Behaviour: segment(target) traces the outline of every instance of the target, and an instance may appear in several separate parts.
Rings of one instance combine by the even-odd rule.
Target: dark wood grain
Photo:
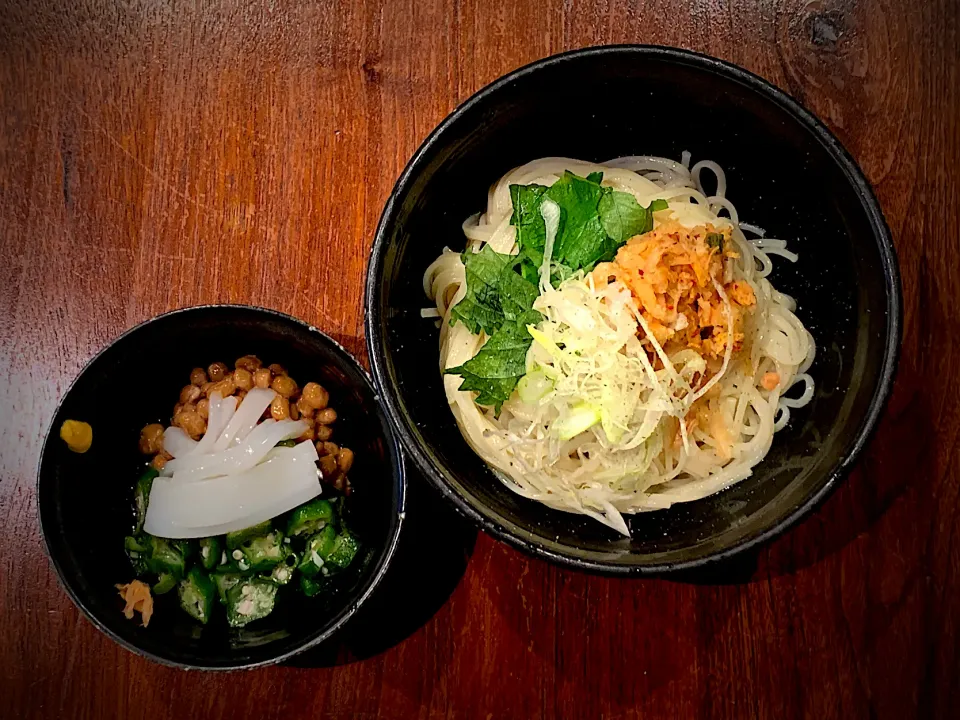
[[[960,702],[960,383],[960,326],[956,305],[960,289],[960,36],[956,1],[862,0],[503,2],[452,0],[273,2],[138,0],[1,0],[0,5],[0,568],[0,716],[62,718],[416,717],[420,718],[957,717]],[[739,63],[786,89],[824,118],[859,161],[879,193],[901,259],[905,305],[904,351],[894,396],[879,432],[854,475],[816,514],[760,554],[756,563],[715,581],[611,580],[558,570],[480,535],[465,573],[447,603],[406,640],[370,658],[330,668],[282,667],[231,675],[184,673],[152,664],[116,647],[83,619],[58,586],[38,536],[34,474],[44,431],[67,384],[92,353],[121,331],[161,311],[201,302],[254,302],[315,322],[363,356],[361,294],[366,257],[381,206],[402,166],[423,138],[459,101],[503,73],[555,51],[607,42],[655,42],[701,50]]]

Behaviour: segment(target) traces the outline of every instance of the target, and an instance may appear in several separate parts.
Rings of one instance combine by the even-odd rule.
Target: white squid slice
[[[277,421],[269,419],[262,422],[251,432],[243,443],[229,449],[204,455],[194,454],[172,460],[165,464],[162,473],[165,477],[174,476],[178,482],[184,482],[243,472],[257,465],[279,442],[300,437],[309,426],[308,422],[301,420],[297,421],[287,420]]]
[[[177,482],[174,478],[157,477],[152,485],[144,527],[147,532],[160,537],[175,538],[205,537],[242,529],[277,516],[321,494],[321,488],[316,463],[318,456],[313,443],[303,442],[292,448],[277,448],[268,460],[244,472],[197,482]]]
[[[276,395],[276,392],[268,388],[256,388],[249,391],[230,420],[221,427],[221,432],[211,448],[215,451],[222,451],[243,440],[248,436]]]
[[[216,441],[232,418],[237,408],[237,398],[232,396],[223,399],[219,392],[212,392],[209,398],[209,408],[207,430],[192,453],[198,455],[212,452]]]
[[[190,438],[182,428],[175,426],[171,426],[164,429],[163,447],[166,452],[175,458],[189,454],[198,444],[198,442]]]

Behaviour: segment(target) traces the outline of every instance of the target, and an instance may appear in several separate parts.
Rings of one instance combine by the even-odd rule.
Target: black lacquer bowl
[[[694,568],[750,547],[784,530],[824,498],[853,464],[879,418],[892,385],[901,334],[901,298],[897,263],[888,228],[867,180],[840,143],[809,111],[763,80],[735,66],[694,53],[661,47],[613,46],[570,52],[529,65],[489,85],[464,103],[431,134],[406,167],[386,205],[376,235],[367,278],[367,335],[375,381],[404,445],[426,476],[463,512],[491,534],[519,548],[557,562],[594,571],[627,574]],[[463,248],[462,221],[485,207],[488,187],[513,167],[543,156],[559,156],[596,161],[627,155],[658,155],[679,159],[685,149],[695,158],[716,160],[726,170],[729,196],[743,220],[765,228],[772,237],[787,238],[801,260],[776,262],[772,282],[799,301],[798,315],[816,338],[815,397],[775,438],[771,452],[746,481],[708,499],[631,517],[632,539],[623,538],[593,521],[524,500],[503,486],[461,438],[444,398],[436,357],[437,328],[419,312],[427,303],[421,284],[424,270],[445,246]]]
[[[67,392],[53,419],[42,454],[38,482],[38,505],[42,532],[52,561],[69,596],[98,628],[127,648],[160,662],[187,668],[231,669],[279,662],[332,636],[348,619],[381,581],[396,546],[404,513],[405,482],[400,448],[364,370],[348,352],[323,333],[293,318],[269,310],[243,306],[206,306],[186,309],[159,316],[126,332],[90,361]],[[246,354],[255,354],[267,362],[280,362],[298,382],[318,381],[328,389],[338,414],[334,439],[355,451],[356,460],[350,475],[354,491],[349,500],[351,525],[363,542],[361,554],[341,578],[334,597],[320,602],[303,597],[296,588],[284,588],[272,614],[241,629],[228,629],[224,613],[218,612],[205,627],[179,609],[176,591],[157,597],[150,626],[141,628],[138,615],[127,621],[115,583],[129,582],[134,577],[122,545],[133,524],[132,503],[134,482],[146,463],[137,448],[140,429],[147,423],[166,420],[192,368],[220,360],[229,363]],[[71,453],[57,435],[64,419],[84,420],[93,426],[94,442],[86,454]]]

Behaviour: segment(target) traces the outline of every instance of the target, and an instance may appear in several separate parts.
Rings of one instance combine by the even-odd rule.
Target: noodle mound
[[[796,261],[784,241],[765,238],[761,229],[740,223],[734,206],[725,198],[726,180],[717,164],[702,161],[690,168],[686,152],[682,163],[655,157],[624,157],[599,165],[561,158],[543,158],[511,171],[491,189],[486,212],[467,219],[463,226],[469,254],[487,247],[499,254],[519,253],[510,185],[554,185],[566,171],[584,176],[603,172],[601,186],[632,195],[642,207],[650,205],[654,227],[625,241],[606,261],[551,282],[550,255],[557,226],[556,205],[545,200],[542,210],[548,237],[534,310],[543,320],[525,325],[533,342],[526,354],[526,374],[499,409],[477,405],[477,393],[461,390],[461,377],[444,374],[445,394],[463,436],[512,491],[556,509],[585,514],[629,536],[622,514],[660,509],[714,494],[749,476],[771,447],[774,432],[788,423],[791,408],[803,407],[813,396],[813,379],[806,372],[814,359],[814,339],[794,314],[795,302],[769,283],[773,255]],[[484,331],[474,332],[450,313],[467,295],[467,274],[461,254],[446,249],[424,275],[424,290],[437,306],[423,315],[440,317],[440,372],[461,367],[490,340]],[[705,169],[716,175],[716,194],[707,197],[700,178]],[[784,396],[795,385],[803,391]]]

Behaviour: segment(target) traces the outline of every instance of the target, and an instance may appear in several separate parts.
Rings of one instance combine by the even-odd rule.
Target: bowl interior
[[[404,443],[430,477],[467,512],[516,545],[583,566],[616,571],[645,571],[695,563],[768,532],[825,489],[866,433],[886,391],[898,340],[899,284],[887,231],[867,185],[846,152],[808,116],[796,114],[790,101],[747,74],[711,60],[676,51],[637,47],[601,49],[558,57],[494,83],[450,117],[421,150],[399,183],[381,221],[368,281],[368,333],[376,377],[400,425]],[[631,518],[632,539],[622,538],[593,521],[542,507],[507,490],[463,441],[447,407],[436,362],[437,331],[433,321],[421,319],[419,310],[427,304],[421,282],[424,270],[445,246],[461,250],[466,242],[460,226],[467,216],[485,209],[488,187],[512,168],[539,157],[560,156],[596,161],[627,155],[657,155],[678,159],[686,149],[697,159],[715,160],[727,171],[728,195],[743,220],[765,228],[769,237],[786,238],[801,257],[796,264],[775,257],[774,285],[798,300],[797,314],[816,339],[815,398],[775,438],[772,450],[748,480],[707,499]]]
[[[403,501],[403,482],[399,451],[364,372],[346,352],[324,335],[287,316],[255,308],[220,306],[189,309],[165,315],[138,327],[116,340],[87,366],[69,390],[54,419],[41,462],[38,493],[41,522],[49,551],[68,591],[94,622],[124,644],[165,662],[200,667],[235,667],[274,661],[320,639],[344,621],[377,578],[395,543]],[[149,422],[169,423],[171,410],[192,368],[221,360],[230,364],[244,354],[255,354],[267,363],[280,362],[301,385],[313,380],[327,387],[338,416],[333,440],[355,450],[356,458],[351,477],[350,519],[363,543],[362,555],[342,578],[331,601],[322,606],[296,592],[281,593],[273,614],[240,630],[229,629],[221,612],[204,627],[179,610],[175,591],[156,598],[155,612],[147,629],[121,615],[122,604],[114,585],[134,577],[123,549],[123,537],[131,532],[133,485],[146,463],[137,448],[140,429]],[[71,453],[56,435],[64,419],[84,420],[92,425],[95,439],[86,454]]]

